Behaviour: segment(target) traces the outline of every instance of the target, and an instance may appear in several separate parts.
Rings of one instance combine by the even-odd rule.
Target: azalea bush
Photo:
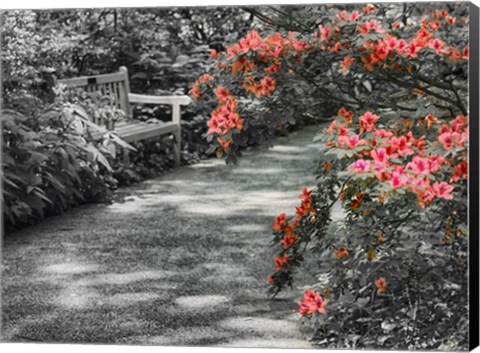
[[[328,104],[335,106],[331,124],[316,136],[321,159],[317,172],[317,187],[303,189],[294,218],[281,213],[274,221],[275,271],[268,279],[273,296],[298,280],[311,279],[299,301],[299,311],[305,323],[310,326],[312,341],[323,347],[383,347],[405,349],[463,349],[467,348],[468,316],[467,283],[467,238],[468,118],[467,87],[468,57],[468,11],[464,4],[455,4],[444,10],[416,4],[317,6],[310,11],[278,8],[256,9],[255,13],[270,24],[271,31],[251,32],[222,52],[212,51],[215,69],[199,78],[191,92],[196,99],[215,97],[216,103],[212,110],[207,137],[218,156],[226,156],[227,162],[234,162],[240,155],[240,147],[251,144],[271,144],[276,129],[306,117],[320,115]]]
[[[300,303],[301,312],[307,322],[317,323],[319,314],[327,310],[321,318],[320,332],[315,333],[316,337],[335,338],[336,346],[351,345],[414,348],[437,348],[443,343],[453,342],[466,344],[467,282],[466,272],[467,250],[467,182],[467,161],[468,131],[466,117],[462,115],[430,127],[422,122],[408,130],[387,129],[389,120],[378,118],[369,132],[358,135],[364,118],[374,114],[368,112],[358,118],[353,117],[350,128],[341,113],[319,139],[325,144],[319,188],[304,190],[294,218],[289,220],[284,214],[277,217],[274,224],[275,236],[280,254],[275,258],[276,272],[270,277],[271,291],[275,293],[290,284],[296,271],[306,265],[313,266],[322,279],[313,285],[320,297],[330,302],[327,306],[314,303],[306,299]],[[455,142],[445,141],[446,134],[459,136]],[[435,329],[443,333],[442,338],[434,336]],[[336,214],[331,211],[337,205],[342,208]],[[464,330],[459,336],[458,326],[460,322]],[[371,330],[376,333],[370,337],[365,336]],[[430,317],[427,323],[422,321],[424,317]],[[357,341],[361,335],[365,340]]]

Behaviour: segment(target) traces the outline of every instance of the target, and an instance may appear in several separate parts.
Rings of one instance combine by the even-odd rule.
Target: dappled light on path
[[[266,279],[273,269],[272,254],[270,246],[272,217],[282,212],[294,212],[301,187],[315,185],[313,171],[320,148],[310,142],[318,128],[310,128],[278,139],[278,145],[269,150],[254,149],[245,151],[239,165],[226,167],[223,160],[213,159],[177,169],[162,177],[120,190],[123,200],[109,205],[87,205],[6,238],[4,246],[3,307],[4,329],[2,339],[9,341],[76,342],[131,344],[309,348],[309,344],[299,332],[294,292],[283,293],[280,299],[268,300]]]
[[[79,281],[80,285],[88,286],[103,285],[107,284],[110,285],[126,285],[141,281],[150,280],[158,280],[163,279],[170,275],[170,271],[138,271],[140,272],[121,273],[123,274],[111,273],[103,274],[90,278]]]
[[[227,296],[211,295],[206,295],[202,296],[188,296],[178,297],[175,301],[175,303],[184,308],[189,309],[205,310],[207,308],[215,308],[219,305],[224,304],[230,302],[230,300]]]
[[[47,273],[62,274],[78,274],[83,273],[94,272],[98,270],[99,266],[90,264],[70,263],[61,263],[59,264],[50,265],[42,269],[42,271]]]
[[[160,184],[165,186],[165,194],[157,189],[155,193],[138,196],[130,197],[125,202],[114,204],[108,207],[112,212],[125,213],[142,213],[153,207],[159,209],[163,208],[174,207],[180,212],[184,214],[192,214],[217,215],[222,216],[247,214],[254,212],[259,215],[274,216],[278,213],[279,208],[287,210],[291,209],[296,204],[298,191],[264,190],[255,190],[251,191],[243,190],[236,190],[232,192],[232,185],[225,187],[221,185],[209,186],[211,188],[215,188],[212,193],[199,194],[198,188],[194,185],[184,185],[178,192],[172,193],[167,192],[176,186],[168,181]],[[278,176],[286,176],[279,172]]]
[[[95,292],[86,288],[79,286],[71,285],[61,291],[57,297],[52,298],[52,304],[58,303],[59,306],[68,309],[83,309],[91,305],[93,300],[95,296]]]
[[[295,323],[291,321],[281,320],[276,320],[265,318],[239,317],[230,318],[219,323],[220,326],[230,329],[242,331],[249,331],[254,330],[260,333],[268,334],[277,333],[285,337],[292,335],[292,333],[296,331],[296,327]]]

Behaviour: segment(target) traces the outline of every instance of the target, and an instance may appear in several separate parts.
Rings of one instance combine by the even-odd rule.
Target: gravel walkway
[[[311,142],[319,127],[311,126],[277,139],[274,149],[247,151],[238,166],[225,166],[223,161],[214,159],[178,169],[164,176],[121,190],[126,201],[109,205],[87,205],[6,237],[3,245],[2,308],[2,341],[77,342],[131,344],[309,348],[309,344],[302,335],[295,304],[300,291],[283,292],[276,300],[270,300],[266,294],[266,278],[273,270],[273,254],[270,246],[272,217],[284,211],[293,213],[301,187],[315,185],[313,175],[319,147]]]

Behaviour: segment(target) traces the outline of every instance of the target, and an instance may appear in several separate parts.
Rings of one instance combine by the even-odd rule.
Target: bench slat
[[[163,124],[128,124],[114,129],[114,131],[118,134],[127,134],[131,131],[133,133],[137,131],[141,131],[151,129],[158,127],[163,126]]]
[[[151,127],[150,126],[146,126],[142,128],[133,130],[125,131],[115,131],[118,135],[127,142],[133,142],[145,139],[156,137],[161,135],[170,133],[174,133],[178,131],[178,125],[174,124],[164,124],[166,125],[157,126],[155,125]]]
[[[153,104],[158,104],[177,105],[175,104],[183,105],[187,105],[191,103],[191,99],[187,96],[161,96],[145,95],[135,94],[129,93],[128,96],[130,103]]]
[[[149,132],[151,131],[158,134],[166,133],[175,132],[178,130],[178,125],[173,123],[158,124],[136,123],[131,124],[127,124],[114,129],[113,132],[121,137],[127,137],[131,139],[135,136],[139,136],[145,133],[150,134]],[[109,131],[101,132],[96,131],[92,133],[92,137],[99,138],[104,134]]]
[[[100,75],[90,76],[85,76],[73,78],[59,80],[59,82],[68,85],[72,85],[78,87],[98,85],[114,82],[120,82],[124,81],[125,77],[124,78],[124,73],[120,72],[118,73],[104,74]]]

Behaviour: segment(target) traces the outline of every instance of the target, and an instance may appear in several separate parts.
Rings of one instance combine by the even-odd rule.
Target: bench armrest
[[[130,103],[153,104],[157,104],[180,105],[187,105],[191,103],[191,98],[187,96],[163,96],[145,95],[128,93],[128,98]]]

